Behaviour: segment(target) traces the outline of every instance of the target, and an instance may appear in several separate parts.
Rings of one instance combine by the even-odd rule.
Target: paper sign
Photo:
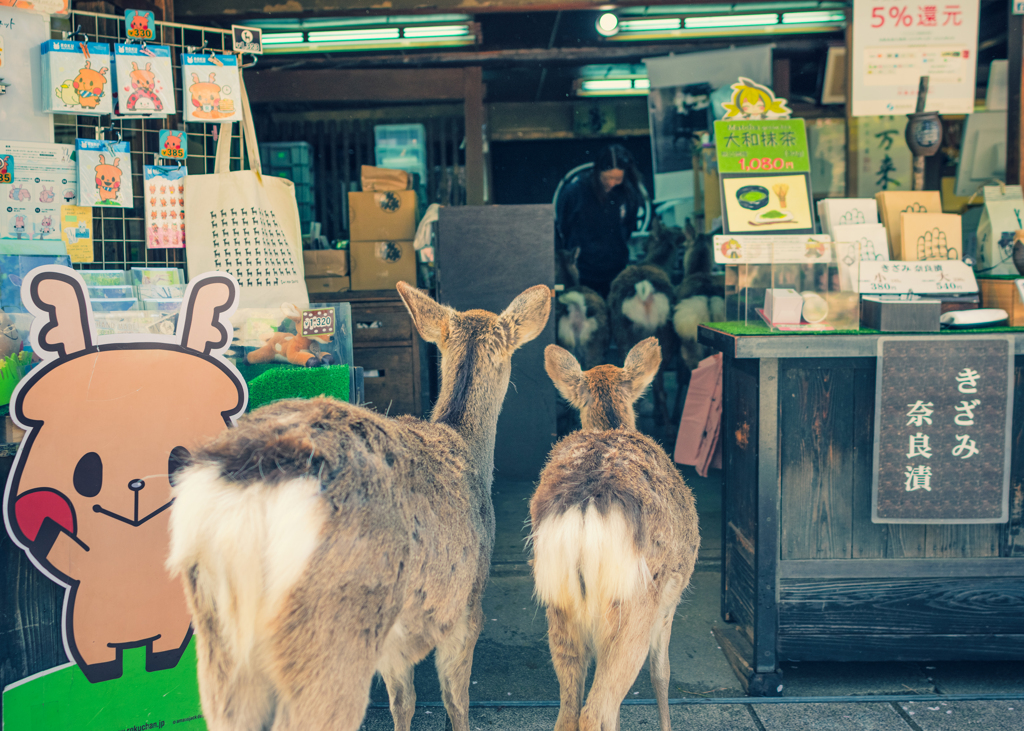
[[[860,257],[862,261],[889,261],[889,255],[887,237],[884,226],[878,222],[873,224],[839,225],[832,228],[833,239],[837,242],[852,243],[860,244]]]
[[[826,235],[797,236],[741,236],[715,235],[714,240],[714,254],[716,263],[725,264],[772,264],[774,255],[774,263],[808,264],[830,262],[832,258],[830,238]]]
[[[930,76],[926,110],[949,114],[970,114],[974,108],[979,12],[979,3],[947,0],[933,4],[909,4],[902,0],[853,0],[852,95],[852,116],[911,113],[915,111],[920,76]]]
[[[90,263],[94,261],[92,208],[87,207],[68,205],[62,205],[60,209],[60,223],[61,237],[72,263]]]
[[[778,119],[774,120],[719,120],[714,125],[719,171],[723,173],[775,173],[810,172],[810,162],[804,119]]]
[[[257,28],[232,25],[231,29],[232,33],[233,49],[234,53],[241,53],[262,54],[262,30]]]
[[[0,155],[13,161],[14,170],[9,183],[0,183],[0,239],[33,240],[52,240],[54,249],[40,249],[36,243],[23,253],[63,253],[59,242],[61,237],[57,224],[61,204],[74,204],[77,199],[77,173],[73,159],[74,146],[66,145],[8,142],[0,142]]]
[[[187,137],[183,131],[165,129],[160,131],[159,144],[159,156],[165,158],[177,160],[184,160],[187,156]]]
[[[130,39],[146,41],[154,39],[155,35],[155,17],[154,12],[150,11],[136,10],[125,10],[125,20],[126,36]]]
[[[912,154],[905,140],[906,117],[879,116],[875,117],[863,117],[853,120],[857,136],[857,195],[861,197],[872,196],[879,191],[892,190],[912,190]]]
[[[978,288],[972,268],[962,261],[930,262],[902,262],[862,261],[860,265],[860,294],[943,294],[976,293]]]
[[[813,233],[814,227],[811,204],[811,196],[808,172],[788,175],[765,175],[721,174],[721,183],[723,210],[723,230],[729,234],[767,232]]]

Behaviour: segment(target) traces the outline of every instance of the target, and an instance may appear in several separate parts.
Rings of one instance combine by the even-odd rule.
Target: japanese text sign
[[[1014,346],[1013,336],[949,336],[937,338],[879,338],[877,360],[872,521],[878,523],[999,523],[1008,521]]]
[[[972,267],[961,261],[947,261],[864,261],[860,262],[859,291],[863,294],[948,294],[973,293],[979,291]],[[836,244],[837,248],[842,248],[845,244]]]
[[[757,173],[810,172],[810,161],[804,119],[780,119],[776,120],[721,120],[715,122],[715,139],[720,173]]]
[[[974,103],[979,13],[979,0],[926,0],[921,4],[910,4],[903,0],[853,0],[852,96],[854,116],[909,113],[915,111],[919,78],[926,75],[930,77],[927,108],[945,114],[965,114],[973,111]]]

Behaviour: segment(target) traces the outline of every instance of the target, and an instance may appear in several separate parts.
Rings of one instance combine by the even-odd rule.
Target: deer
[[[497,421],[509,382],[513,351],[542,333],[552,307],[549,287],[540,284],[521,293],[500,315],[476,309],[460,313],[401,281],[396,288],[421,336],[439,347],[442,388],[429,420],[386,417],[368,409],[327,398],[281,400],[241,418],[238,426],[198,451],[176,481],[168,569],[181,577],[194,622],[201,703],[209,731],[356,731],[362,722],[375,672],[385,680],[396,730],[409,731],[416,702],[412,668],[433,649],[443,698],[454,731],[469,731],[468,704],[473,651],[483,623],[481,596],[487,579],[495,529],[491,490]]]
[[[669,647],[673,616],[694,569],[700,544],[694,497],[666,453],[656,442],[636,430],[633,406],[653,380],[661,364],[661,348],[652,336],[632,347],[622,368],[604,364],[584,372],[572,354],[554,344],[545,349],[545,369],[560,393],[580,411],[582,429],[562,439],[552,450],[530,504],[532,563],[536,597],[546,607],[550,652],[560,687],[560,708],[554,731],[607,731],[619,728],[619,708],[649,653],[651,678],[657,701],[661,731],[672,731],[668,713]],[[583,707],[584,685],[591,659],[596,659],[594,681]]]

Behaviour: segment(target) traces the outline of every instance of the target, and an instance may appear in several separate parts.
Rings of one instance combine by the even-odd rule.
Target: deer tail
[[[603,514],[594,506],[574,506],[562,513],[545,517],[533,531],[535,589],[538,599],[545,605],[557,607],[593,626],[611,603],[628,601],[639,593],[651,580],[651,573],[636,541],[637,531],[621,509],[613,507]]]
[[[325,515],[319,481],[306,477],[269,484],[258,482],[239,483],[228,478],[217,465],[199,464],[184,471],[176,482],[170,520],[170,554],[166,564],[172,575],[181,575],[195,626],[204,628],[237,663],[245,665],[267,635],[286,598],[304,574],[319,543]]]

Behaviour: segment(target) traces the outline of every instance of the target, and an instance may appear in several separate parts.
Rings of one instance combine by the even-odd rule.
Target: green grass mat
[[[884,332],[869,328],[863,328],[856,330],[810,331],[808,332],[773,330],[763,323],[747,323],[740,321],[727,322],[705,323],[704,326],[734,336],[819,336],[842,335],[891,335],[900,333]],[[915,332],[906,334],[937,335],[947,335],[989,333],[1019,333],[1024,332],[1024,327],[1002,327],[994,327],[955,329],[946,329],[936,333],[925,333]]]
[[[348,402],[350,394],[349,368],[346,364],[333,366],[312,368],[286,367],[271,368],[249,380],[249,411],[254,410],[265,404],[285,398],[312,398],[322,395],[326,395]]]

